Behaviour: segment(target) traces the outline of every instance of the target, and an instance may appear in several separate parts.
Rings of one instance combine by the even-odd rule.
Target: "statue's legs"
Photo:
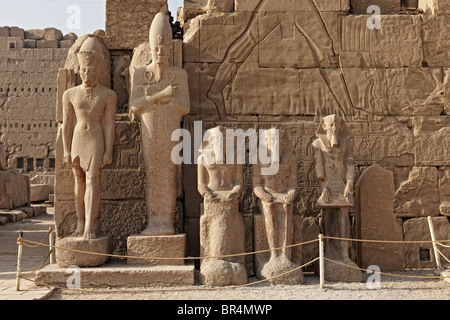
[[[74,191],[75,199],[75,204],[77,219],[77,224],[76,229],[72,236],[78,237],[84,235],[85,223],[85,206],[84,201],[86,189],[86,175],[84,171],[80,166],[80,160],[78,156],[77,158],[73,160],[72,166],[72,170],[74,175],[75,185]]]
[[[101,169],[97,168],[93,168],[86,173],[86,181],[85,204],[86,222],[84,236],[85,239],[97,239],[97,233],[99,232],[98,227],[99,214],[101,198]]]
[[[281,229],[276,224],[275,218],[276,220],[275,211],[275,204],[271,203],[263,202],[263,207],[265,222],[266,232],[268,244],[270,249],[274,249],[275,248],[280,247],[280,241],[279,241]],[[271,260],[279,256],[279,252],[275,250],[271,251]]]
[[[171,135],[175,129],[179,129],[180,123],[178,119],[172,116],[157,112],[145,112],[141,118],[141,126],[142,142],[144,161],[146,172],[146,202],[148,214],[148,226],[142,233],[142,235],[171,235],[175,234],[175,215],[177,196],[177,168],[171,158],[171,153],[177,142],[171,141]]]
[[[344,207],[339,208],[332,208],[322,209],[322,219],[321,224],[322,230],[325,236],[340,238],[351,238],[351,230],[348,212],[348,208]],[[349,249],[350,245],[349,241],[333,239],[325,239],[325,252],[327,257],[331,259],[338,259],[345,262],[349,261]]]

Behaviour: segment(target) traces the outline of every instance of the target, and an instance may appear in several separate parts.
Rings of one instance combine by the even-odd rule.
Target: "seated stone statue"
[[[203,212],[200,222],[200,243],[203,256],[214,257],[226,255],[240,254],[245,252],[244,231],[244,223],[239,211],[239,203],[238,199],[242,192],[243,184],[243,165],[232,163],[217,163],[217,159],[221,157],[226,149],[226,144],[223,138],[224,127],[217,127],[207,131],[211,141],[205,142],[200,151],[202,153],[198,162],[198,191],[204,197]],[[222,286],[247,283],[247,275],[244,255],[239,257],[217,258],[202,260],[200,272],[200,282],[209,285]]]
[[[272,155],[278,153],[278,159],[272,159],[272,166],[274,161],[278,161],[278,173],[270,175],[261,175],[262,164],[254,165],[253,174],[253,179],[254,193],[260,200],[260,204],[261,212],[264,214],[267,240],[270,249],[282,248],[277,250],[272,250],[270,254],[270,259],[264,266],[261,272],[262,278],[270,278],[294,269],[299,266],[292,262],[292,248],[283,248],[293,244],[294,231],[293,218],[293,203],[297,194],[297,161],[294,154],[292,144],[284,131],[280,131],[274,128],[267,131],[263,134],[261,143],[265,144]],[[272,283],[295,284],[303,283],[303,275],[301,269],[279,278],[275,278]],[[274,149],[279,148],[277,153]]]

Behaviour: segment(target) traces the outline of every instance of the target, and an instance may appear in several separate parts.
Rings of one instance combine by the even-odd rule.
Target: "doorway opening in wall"
[[[27,161],[27,166],[26,171],[28,172],[32,172],[34,169],[34,162],[33,158],[28,158]]]
[[[19,169],[23,169],[24,167],[24,159],[20,157],[21,158],[17,158],[16,168]]]
[[[420,248],[420,261],[427,262],[431,262],[431,256],[430,249],[426,248]]]

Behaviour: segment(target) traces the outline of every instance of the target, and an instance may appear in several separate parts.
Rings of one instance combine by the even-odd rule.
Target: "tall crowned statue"
[[[146,172],[146,201],[148,217],[148,227],[140,234],[145,235],[171,235],[175,233],[174,221],[176,205],[177,191],[176,173],[177,169],[171,158],[171,152],[178,142],[171,140],[173,131],[180,128],[180,123],[183,116],[190,112],[190,103],[188,87],[187,74],[185,70],[174,66],[169,63],[169,59],[172,48],[172,31],[168,16],[164,13],[158,13],[155,17],[150,28],[149,38],[152,57],[152,62],[148,65],[134,71],[131,84],[130,110],[141,122],[142,147]]]

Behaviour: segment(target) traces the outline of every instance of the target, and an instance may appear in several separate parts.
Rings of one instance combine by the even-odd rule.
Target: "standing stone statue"
[[[80,66],[80,74],[83,84],[65,91],[63,98],[63,133],[64,161],[72,166],[75,179],[75,201],[77,216],[77,226],[73,236],[81,236],[85,239],[96,239],[100,231],[99,220],[99,213],[101,197],[101,175],[103,167],[113,162],[113,147],[115,132],[115,123],[117,96],[115,92],[98,84],[102,62],[104,58],[100,44],[95,37],[90,37],[83,44],[78,55]]]
[[[276,250],[271,251],[269,260],[258,273],[264,278],[270,278],[292,270],[299,266],[292,262],[292,248],[284,248],[293,244],[294,233],[293,210],[293,203],[297,194],[297,161],[295,157],[293,147],[291,142],[284,131],[275,131],[279,129],[272,128],[263,134],[261,143],[264,143],[272,154],[277,151],[270,149],[273,147],[278,147],[278,159],[274,160],[278,162],[278,173],[269,175],[261,175],[261,164],[254,165],[253,174],[253,179],[254,193],[260,200],[261,211],[264,215],[267,239],[269,245],[269,249],[283,248],[284,249]],[[282,277],[276,278],[271,282],[279,284],[298,284],[303,283],[303,274],[300,269]]]
[[[77,219],[76,231],[69,237],[57,239],[57,246],[64,247],[70,249],[107,254],[112,252],[112,235],[101,235],[100,219],[99,215],[101,199],[101,175],[104,166],[113,162],[113,148],[115,133],[115,128],[117,96],[114,91],[99,84],[102,62],[104,58],[100,44],[96,37],[88,37],[82,45],[78,54],[82,84],[65,91],[63,95],[63,112],[62,135],[64,154],[64,162],[72,166],[75,182],[75,204]],[[56,250],[56,257],[58,265],[64,267],[75,265],[82,267],[89,267],[101,265],[108,260],[108,256],[101,256],[81,253],[64,250]]]
[[[353,146],[349,136],[348,129],[342,118],[336,115],[331,115],[322,119],[316,133],[318,138],[313,143],[316,174],[320,184],[321,194],[316,204],[317,207],[322,209],[321,226],[323,234],[327,236],[342,238],[351,238],[351,226],[349,216],[349,209],[354,203],[353,194],[354,172]],[[361,271],[342,266],[325,260],[325,276],[327,280],[350,282],[363,280]],[[325,256],[330,259],[353,266],[357,266],[349,257],[350,241],[326,239],[325,244]]]
[[[187,77],[186,71],[169,64],[169,59],[172,48],[172,32],[168,16],[161,12],[155,16],[150,29],[150,44],[152,55],[152,61],[150,65],[138,69],[134,71],[131,85],[130,110],[141,122],[142,146],[146,171],[146,200],[148,215],[148,227],[140,234],[145,235],[171,235],[175,234],[174,222],[177,196],[177,183],[176,178],[177,168],[171,159],[171,153],[177,142],[171,141],[172,132],[180,128],[181,118],[190,112],[190,102]]]
[[[239,211],[239,203],[238,199],[242,193],[244,176],[242,164],[232,163],[219,163],[222,155],[225,160],[226,143],[222,136],[225,131],[223,127],[217,127],[206,131],[210,139],[202,145],[200,158],[198,162],[198,191],[204,197],[203,214],[200,220],[200,243],[203,256],[214,257],[226,255],[240,254],[245,252],[244,223]],[[222,286],[248,283],[244,256],[232,257],[202,260],[199,280],[204,284],[216,286]]]

